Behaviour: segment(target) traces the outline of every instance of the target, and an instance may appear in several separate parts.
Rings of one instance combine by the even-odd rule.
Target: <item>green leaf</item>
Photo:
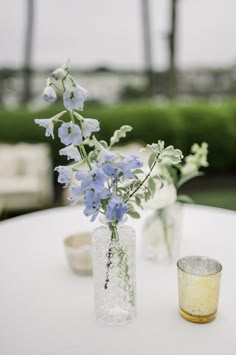
[[[135,179],[135,181],[131,181],[131,182],[126,184],[125,186],[126,192],[127,190],[132,191],[134,189],[134,185],[136,181]]]
[[[128,214],[133,218],[140,218],[140,214],[135,210],[134,206],[129,203],[128,206]]]
[[[148,164],[149,168],[151,169],[152,166],[156,159],[156,154],[155,153],[151,153],[150,157],[149,155]]]
[[[186,195],[178,195],[177,200],[177,201],[185,203],[194,203],[194,201],[190,196]]]
[[[136,180],[135,181],[133,185],[133,189],[135,189],[140,186],[141,182],[142,181],[138,179]]]
[[[140,197],[136,196],[135,197],[135,201],[138,207],[139,206],[140,207],[142,202]]]
[[[129,214],[132,218],[137,219],[141,217],[139,213],[136,211],[128,211],[128,216]]]
[[[152,143],[151,145],[149,144],[145,147],[147,148],[142,149],[142,151],[151,152],[152,152],[156,155],[159,155],[162,151],[164,148],[164,141],[159,140],[158,143]]]
[[[106,149],[108,148],[108,144],[105,140],[101,140],[99,141],[102,146]]]
[[[132,127],[127,125],[125,125],[120,128],[120,129],[115,131],[113,135],[110,139],[110,147],[111,147],[115,144],[119,142],[120,138],[122,138],[126,137],[126,133],[131,131],[132,129]]]
[[[152,196],[152,194],[149,188],[147,186],[144,192],[144,194],[145,202],[147,202]]]
[[[151,177],[149,177],[148,182],[148,187],[150,190],[152,194],[153,197],[154,194],[156,189],[156,185],[155,180]]]
[[[165,168],[167,171],[171,179],[173,184],[176,186],[178,182],[178,178],[179,174],[178,164],[174,165],[166,165]]]
[[[141,169],[135,169],[134,171],[133,169],[133,174],[137,175],[138,174],[144,174],[143,170]]]
[[[165,148],[161,153],[158,160],[161,162],[163,161],[167,164],[176,164],[180,162],[183,157],[182,152],[178,149],[174,149],[174,147],[173,146],[169,146]]]

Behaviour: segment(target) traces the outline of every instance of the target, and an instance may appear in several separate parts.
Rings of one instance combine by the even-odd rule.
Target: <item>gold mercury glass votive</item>
[[[199,323],[206,323],[215,319],[217,311],[222,265],[214,259],[202,256],[186,256],[177,261],[178,278],[179,300],[179,312],[182,317],[189,321]]]
[[[79,233],[81,234],[72,235],[66,238],[64,242],[65,251],[68,263],[72,271],[77,274],[82,275],[92,275],[92,263],[91,240],[91,235],[88,233]]]

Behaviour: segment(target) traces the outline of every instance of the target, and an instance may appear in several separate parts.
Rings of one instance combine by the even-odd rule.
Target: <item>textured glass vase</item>
[[[106,223],[93,231],[92,236],[93,273],[94,277],[95,301],[96,320],[101,324],[113,326],[118,325],[123,325],[130,322],[135,318],[136,306],[136,283],[135,274],[136,270],[135,259],[135,233],[133,229],[121,222],[115,227],[110,226]]]
[[[148,216],[144,222],[142,234],[143,236],[143,253],[145,258],[166,264],[176,262],[179,256],[180,243],[181,235],[182,213],[182,205],[178,203],[174,203],[174,204],[151,212]]]

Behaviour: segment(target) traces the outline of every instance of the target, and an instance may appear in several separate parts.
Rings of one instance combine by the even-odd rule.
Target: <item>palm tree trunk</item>
[[[170,20],[171,26],[169,36],[169,63],[168,84],[168,95],[170,99],[176,98],[177,88],[176,65],[176,43],[177,21],[177,1],[179,0],[171,0]]]
[[[147,96],[152,96],[154,87],[153,78],[152,57],[152,47],[151,34],[150,13],[150,5],[149,0],[141,0],[142,12],[142,16],[143,38],[144,59],[145,63],[145,72],[147,83]]]
[[[26,0],[26,24],[25,41],[24,54],[23,75],[23,89],[22,102],[25,103],[29,102],[32,97],[32,56],[33,38],[34,16],[34,0]]]

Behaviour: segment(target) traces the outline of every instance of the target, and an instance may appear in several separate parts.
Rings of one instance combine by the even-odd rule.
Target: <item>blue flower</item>
[[[99,165],[102,165],[106,163],[107,162],[111,162],[115,160],[116,159],[116,155],[107,149],[103,148],[102,148],[100,152],[98,157],[98,161]]]
[[[114,179],[116,179],[119,175],[121,173],[121,169],[117,166],[111,163],[105,163],[102,167],[105,174]]]
[[[65,108],[70,111],[73,110],[77,109],[78,110],[83,110],[84,101],[87,99],[88,93],[85,89],[78,85],[77,86],[70,88],[65,91],[63,95],[63,100]]]
[[[95,168],[88,172],[80,171],[76,172],[75,177],[77,180],[81,181],[81,187],[84,192],[87,188],[89,188],[93,189],[97,192],[101,192],[100,193],[104,190],[104,184],[108,177],[103,171],[101,168]]]
[[[119,197],[117,196],[113,196],[115,197],[112,197],[107,206],[105,215],[106,215],[107,220],[111,221],[112,220],[121,221],[123,217],[128,211],[128,207],[126,203]]]
[[[120,163],[120,167],[122,171],[124,176],[130,178],[135,178],[135,177],[132,172],[131,169],[135,169],[141,167],[142,167],[143,164],[139,161],[138,157],[134,155],[131,155],[123,159]]]
[[[81,181],[88,178],[89,174],[89,173],[88,171],[84,171],[80,170],[81,171],[77,171],[75,175],[75,178],[80,181]]]
[[[82,160],[80,153],[77,147],[76,147],[72,144],[60,150],[59,153],[61,155],[66,155],[67,157],[67,159],[72,159],[76,162],[78,162]]]
[[[65,185],[64,187],[68,186],[69,182],[70,183],[72,175],[72,169],[68,166],[59,166],[53,169],[59,173],[58,178],[58,182]]]
[[[55,102],[57,98],[56,92],[55,91],[53,87],[49,85],[44,89],[42,96],[45,101],[50,102]]]
[[[76,204],[79,200],[81,197],[83,193],[83,192],[80,187],[81,186],[76,185],[72,185],[71,187],[70,185],[69,194],[69,200],[72,201],[72,204]]]
[[[69,144],[78,145],[82,144],[82,139],[81,130],[79,126],[79,125],[74,124],[71,122],[66,122],[68,123],[63,123],[60,127],[58,131],[58,136],[59,136],[62,143],[66,145],[71,145]]]
[[[46,128],[45,136],[47,137],[52,136],[53,140],[54,138],[54,131],[53,133],[54,127],[54,123],[52,119],[34,119],[35,123],[42,127]]]
[[[101,199],[106,199],[111,196],[111,194],[109,190],[105,188],[100,192],[95,191],[92,187],[91,189],[87,189],[84,194],[84,202],[85,206],[84,213],[86,216],[92,216],[90,221],[94,221],[96,218],[99,212],[100,207]]]
[[[74,116],[78,119],[82,127],[82,134],[84,138],[89,138],[92,132],[96,132],[100,130],[100,125],[98,120],[90,118],[83,118],[77,111],[73,112]]]
[[[36,119],[34,120],[36,124],[45,128],[46,128],[45,136],[50,137],[48,136],[52,136],[53,140],[54,138],[54,123],[67,111],[63,111],[58,114],[54,116],[51,118],[40,119]]]
[[[90,221],[94,221],[97,216],[99,212],[100,202],[100,194],[93,189],[88,189],[84,194],[84,201],[85,207],[84,211],[83,211],[86,216],[92,216]]]
[[[101,129],[100,128],[98,120],[89,118],[85,118],[82,122],[82,127],[83,137],[86,138],[90,137],[91,133],[93,132],[97,132]]]

